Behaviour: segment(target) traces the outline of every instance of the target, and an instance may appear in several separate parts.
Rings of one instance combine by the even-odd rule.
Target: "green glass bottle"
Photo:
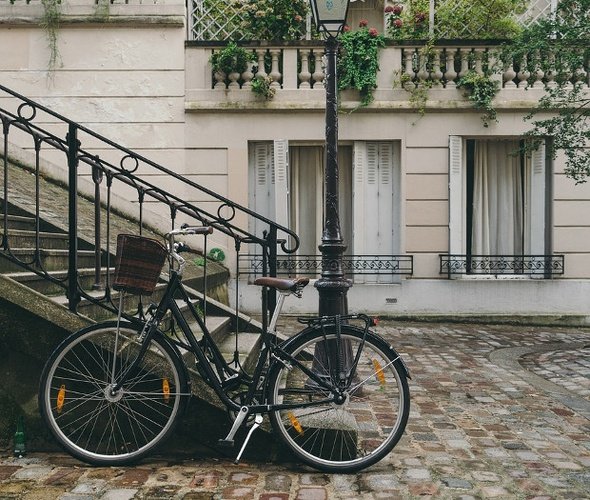
[[[16,431],[14,435],[14,456],[21,457],[25,456],[26,450],[26,442],[24,428],[24,418],[21,416],[19,416],[17,422],[17,427]]]

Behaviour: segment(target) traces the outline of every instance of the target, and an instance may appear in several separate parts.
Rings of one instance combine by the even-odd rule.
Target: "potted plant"
[[[228,45],[221,50],[212,54],[210,61],[217,81],[223,81],[227,78],[236,85],[240,77],[249,67],[255,59],[255,54],[239,46],[234,42],[229,42]]]

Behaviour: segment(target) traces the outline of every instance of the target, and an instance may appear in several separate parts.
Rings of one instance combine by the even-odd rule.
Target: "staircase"
[[[38,376],[52,349],[69,333],[93,323],[116,317],[119,300],[116,291],[111,289],[116,236],[125,233],[161,238],[161,233],[185,223],[210,226],[234,241],[237,252],[259,244],[264,274],[275,275],[277,246],[290,253],[299,245],[297,236],[285,228],[103,137],[0,85],[0,91],[12,96],[2,106],[15,102],[14,109],[0,108],[4,139],[0,145],[0,260],[0,369],[5,375],[0,391],[0,446],[10,441],[17,415],[26,414],[30,433],[41,441],[48,436],[38,418],[36,404]],[[197,259],[187,264],[183,279],[192,302],[206,312],[206,323],[227,360],[237,357],[245,368],[252,366],[259,351],[260,325],[251,318],[228,307],[227,292],[228,269],[219,263],[207,258],[207,277]],[[190,411],[197,427],[195,436],[218,438],[225,429],[218,429],[220,404],[192,368],[194,361],[189,353],[183,353],[192,379],[193,392],[198,398]],[[209,199],[217,200],[217,209],[210,212],[180,199],[172,193],[196,189]],[[124,312],[131,316],[143,310],[148,303],[158,301],[165,286],[162,280],[150,298],[125,297]],[[165,175],[181,187],[168,192],[150,182],[150,175],[135,176],[136,170],[161,176]],[[252,234],[235,225],[236,213],[247,219],[254,218],[258,227],[267,226],[262,236]],[[40,123],[57,122],[68,127],[64,139],[33,123],[36,118]],[[96,147],[108,149],[109,162],[83,149],[84,137]],[[65,155],[67,165],[49,163],[45,150],[52,148]],[[215,430],[208,434],[201,432],[212,412]],[[170,214],[169,219],[154,225],[154,215]],[[135,193],[122,200],[120,194],[130,190]],[[186,446],[186,436],[175,443]],[[294,249],[287,248],[287,241],[294,242]],[[25,116],[21,109],[35,111]],[[262,311],[264,323],[268,311]]]

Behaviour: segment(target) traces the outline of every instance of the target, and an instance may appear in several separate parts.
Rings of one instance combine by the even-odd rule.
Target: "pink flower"
[[[370,28],[369,31],[369,35],[375,37],[378,35],[378,32],[376,28]]]
[[[389,5],[385,7],[384,11],[385,13],[389,13],[393,12],[394,9],[393,6]]]
[[[368,24],[368,20],[364,19],[361,19],[359,22],[359,27],[366,27]]]
[[[395,19],[393,23],[396,28],[401,28],[403,24],[403,23],[402,19]]]
[[[350,26],[346,25],[345,24],[342,30],[343,32],[347,32],[351,31],[351,30]]]
[[[393,12],[395,15],[399,15],[401,14],[403,10],[403,6],[402,6],[398,4],[393,7]]]
[[[295,16],[295,21],[297,22],[301,22],[303,20],[302,16],[298,15]]]

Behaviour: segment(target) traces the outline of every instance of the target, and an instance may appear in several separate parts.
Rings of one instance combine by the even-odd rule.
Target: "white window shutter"
[[[545,196],[546,188],[545,184],[546,174],[545,145],[544,140],[535,151],[532,152],[531,161],[531,172],[530,195],[529,207],[530,213],[529,238],[530,246],[530,253],[533,255],[545,255],[546,251],[545,244],[545,213],[546,201]]]
[[[273,168],[272,143],[268,142],[259,142],[255,143],[251,143],[249,154],[250,154],[250,167],[251,171],[249,184],[250,188],[250,194],[249,205],[251,209],[265,217],[273,220],[275,217],[275,207]],[[257,219],[250,218],[250,230],[258,236],[262,237],[263,231],[268,230],[268,226]]]
[[[464,181],[464,143],[462,137],[458,136],[449,136],[449,254],[465,254],[465,222],[464,191],[463,187]]]
[[[288,162],[288,140],[274,140],[274,169],[275,191],[275,221],[279,224],[285,227],[289,227],[289,185]]]
[[[367,143],[363,141],[355,141],[353,151],[353,177],[354,181],[353,192],[353,254],[360,255],[364,254],[364,240],[365,208],[365,177],[367,150]]]

